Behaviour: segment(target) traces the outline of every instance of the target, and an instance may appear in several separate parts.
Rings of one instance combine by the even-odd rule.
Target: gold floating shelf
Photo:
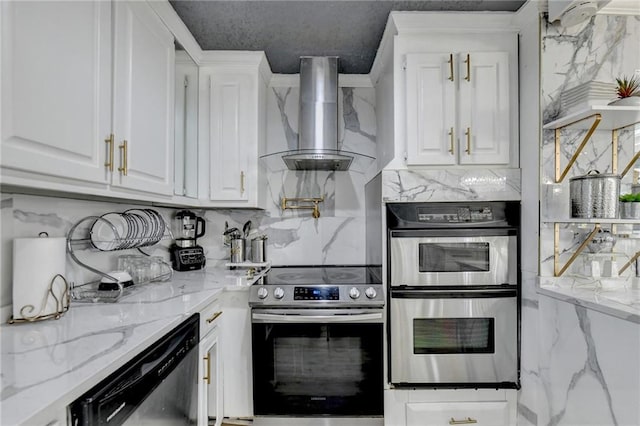
[[[308,209],[313,210],[312,215],[315,219],[319,218],[320,214],[318,204],[319,203],[324,201],[324,197],[316,198],[293,198],[281,197],[281,208],[283,211],[289,209]],[[313,203],[313,205],[298,205],[297,203]],[[295,205],[290,205],[291,202],[295,203]]]

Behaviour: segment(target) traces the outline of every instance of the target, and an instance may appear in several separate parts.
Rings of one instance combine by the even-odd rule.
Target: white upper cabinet
[[[208,200],[200,200],[205,204],[214,206],[245,207],[259,207],[258,186],[258,151],[265,138],[265,97],[269,71],[263,52],[206,52],[202,60],[200,74],[200,127],[201,153],[207,152],[208,156],[201,155],[201,159],[208,160],[207,164],[200,164],[199,168],[207,170]]]
[[[495,164],[508,164],[510,160],[509,53],[502,51],[489,52],[455,52],[406,54],[407,165]]]
[[[210,168],[210,200],[226,200],[247,201],[249,192],[247,186],[250,182],[246,179],[250,168],[257,169],[257,158],[256,127],[253,123],[257,117],[251,112],[256,109],[251,105],[256,102],[251,95],[254,91],[252,77],[248,75],[213,71],[209,76],[210,91],[209,96],[210,112],[209,116]]]
[[[134,1],[115,1],[114,60],[114,133],[118,152],[115,157],[118,166],[112,182],[115,187],[169,195],[173,194],[173,184],[174,60],[175,50],[173,36],[146,2]]]
[[[107,1],[56,2],[2,2],[2,176],[5,183],[49,189],[123,197],[140,194],[171,196],[173,191],[173,98],[174,46],[173,37],[147,2]]]
[[[370,76],[376,90],[376,99],[385,101],[385,105],[377,107],[378,151],[379,168],[392,170],[424,166],[437,167],[484,168],[491,165],[500,168],[519,168],[518,29],[514,24],[513,15],[504,13],[414,12],[391,12]]]
[[[3,179],[10,175],[14,183],[27,173],[36,173],[43,181],[56,177],[106,185],[108,176],[107,158],[108,146],[105,142],[111,132],[111,3],[97,1],[93,2],[2,2],[2,143],[1,160]]]

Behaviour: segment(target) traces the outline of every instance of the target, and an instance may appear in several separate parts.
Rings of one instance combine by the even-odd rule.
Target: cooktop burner
[[[350,307],[373,306],[380,307],[384,305],[380,267],[362,266],[277,266],[271,268],[264,277],[261,284],[255,284],[250,290],[249,304],[253,307],[312,307],[316,306],[329,307]]]

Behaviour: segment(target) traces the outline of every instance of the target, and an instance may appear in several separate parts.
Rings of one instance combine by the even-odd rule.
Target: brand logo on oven
[[[324,401],[328,398],[324,397],[314,396],[316,397],[311,397],[310,400],[315,401]]]

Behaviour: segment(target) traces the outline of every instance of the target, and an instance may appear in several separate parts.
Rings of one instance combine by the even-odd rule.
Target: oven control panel
[[[320,306],[324,307],[369,306],[384,306],[384,296],[381,284],[353,285],[272,285],[266,285],[254,284],[250,290],[249,301],[249,306],[307,307]]]
[[[339,288],[334,286],[330,287],[309,287],[311,286],[302,287],[294,286],[294,300],[340,300]]]

